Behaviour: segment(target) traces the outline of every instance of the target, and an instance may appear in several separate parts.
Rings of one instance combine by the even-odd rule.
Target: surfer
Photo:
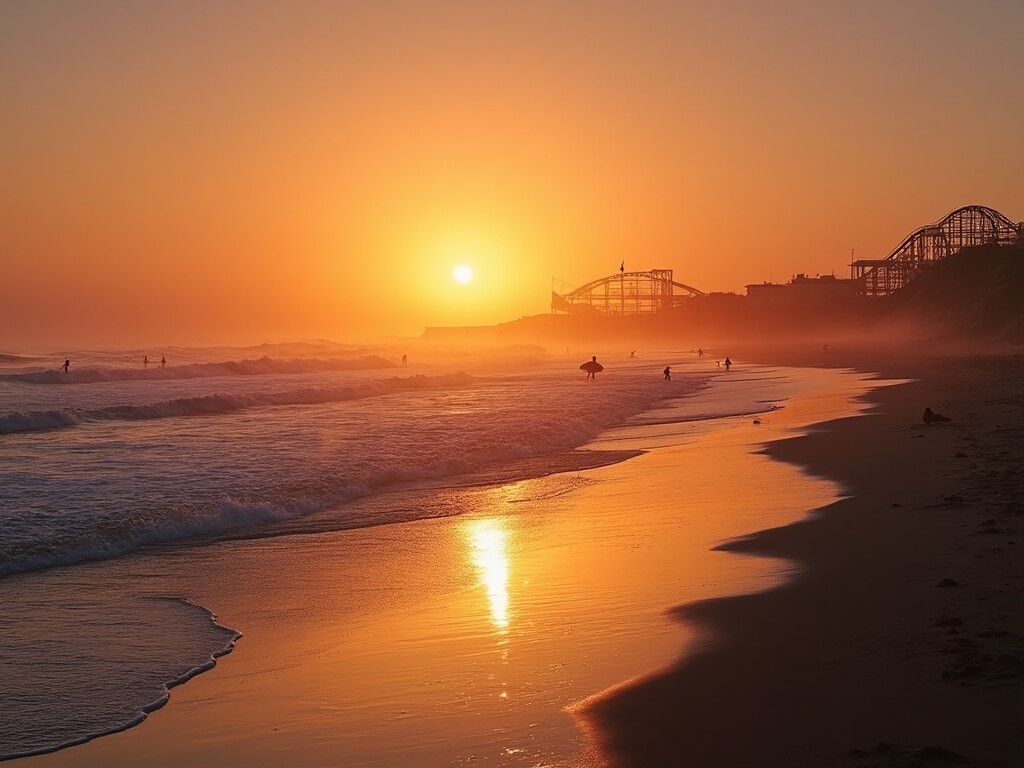
[[[596,373],[603,370],[603,365],[597,362],[596,356],[592,356],[592,360],[581,365],[580,368],[587,372],[587,380],[596,380]]]
[[[663,372],[664,376],[664,380],[669,381],[671,380],[671,374],[670,367],[668,366],[667,365]]]
[[[65,360],[62,367],[66,375],[68,373],[70,364],[70,360],[69,359],[65,359]]]
[[[732,363],[728,355],[725,359],[724,364],[727,371],[731,368]]]
[[[166,363],[166,357],[164,356],[163,355],[160,362],[161,366],[161,367],[165,367]]]
[[[147,368],[149,364],[148,355],[146,355],[143,360],[144,368]]]
[[[402,365],[408,365],[409,363],[409,358],[404,355],[402,355]]]
[[[636,359],[636,351],[634,350],[630,352],[629,358],[632,359]]]

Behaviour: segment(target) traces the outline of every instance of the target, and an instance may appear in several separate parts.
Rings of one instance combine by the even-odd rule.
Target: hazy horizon
[[[0,349],[66,348],[84,345],[235,344],[315,338],[343,341],[418,335],[428,326],[493,324],[547,311],[553,278],[575,286],[619,270],[674,269],[679,280],[707,291],[742,291],[744,283],[787,279],[797,272],[845,275],[850,256],[881,259],[910,232],[965,204],[987,205],[1018,221],[1024,214],[1018,181],[1024,174],[1024,106],[1016,96],[1024,55],[1017,39],[1024,8],[1014,3],[858,3],[586,4],[575,2],[484,7],[457,2],[367,4],[183,3],[162,5],[100,2],[81,5],[45,2],[6,2],[0,9],[0,88],[7,118],[0,127],[4,180],[0,190],[4,301],[0,306]],[[460,263],[474,270],[463,285],[451,274]]]

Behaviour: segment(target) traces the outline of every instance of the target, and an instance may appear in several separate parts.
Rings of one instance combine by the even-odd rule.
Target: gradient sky
[[[0,350],[34,345],[247,342],[315,337],[362,339],[389,333],[418,334],[426,325],[491,323],[547,311],[553,277],[573,286],[626,269],[674,268],[677,279],[707,291],[741,291],[748,282],[788,279],[795,272],[846,274],[850,256],[883,258],[910,231],[964,204],[988,204],[1015,220],[1024,219],[1024,44],[1024,4],[1010,1],[516,2],[138,2],[2,0],[0,12]],[[462,287],[451,279],[452,268],[463,261],[475,269],[475,280]]]

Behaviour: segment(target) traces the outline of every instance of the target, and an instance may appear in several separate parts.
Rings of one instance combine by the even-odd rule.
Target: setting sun
[[[458,265],[453,271],[453,277],[456,282],[462,284],[468,284],[473,278],[473,271],[469,266],[462,264],[464,265]]]

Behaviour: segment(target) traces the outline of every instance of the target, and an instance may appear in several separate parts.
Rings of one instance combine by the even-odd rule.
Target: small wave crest
[[[292,374],[394,368],[397,363],[377,355],[368,355],[357,358],[324,359],[316,358],[290,359],[277,359],[266,357],[250,360],[197,363],[161,367],[153,363],[149,368],[91,367],[78,370],[73,369],[66,373],[60,369],[11,373],[0,375],[0,380],[33,384],[89,384],[122,381],[150,381],[177,380],[231,376],[256,376],[278,374]]]
[[[46,430],[72,426],[80,423],[80,416],[72,409],[55,409],[44,411],[16,412],[0,415],[0,435],[14,433]]]
[[[444,389],[466,385],[474,379],[470,374],[456,373],[433,376],[417,375],[409,377],[395,377],[353,385],[334,387],[314,387],[266,393],[215,394],[177,399],[151,404],[110,406],[96,409],[58,409],[42,411],[16,412],[0,415],[0,435],[71,427],[83,423],[115,420],[130,421],[218,414],[258,407],[322,404],[375,397],[411,390]]]

